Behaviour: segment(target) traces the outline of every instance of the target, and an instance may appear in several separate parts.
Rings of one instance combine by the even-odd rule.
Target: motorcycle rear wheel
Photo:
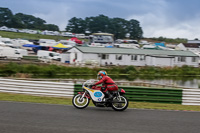
[[[74,96],[72,100],[72,102],[74,106],[75,107],[79,109],[83,109],[87,107],[89,105],[90,99],[86,98],[88,97],[83,97],[83,99],[81,100],[79,99],[83,96],[79,94],[78,94]]]
[[[116,111],[121,111],[125,110],[128,106],[129,103],[127,98],[124,96],[117,96],[119,97],[114,97],[112,101],[111,107]]]

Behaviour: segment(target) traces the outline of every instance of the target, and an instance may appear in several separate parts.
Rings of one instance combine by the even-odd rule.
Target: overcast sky
[[[59,26],[60,30],[64,30],[67,25],[69,19],[73,17],[81,18],[85,19],[85,17],[98,16],[100,13],[111,18],[117,17],[122,18],[127,20],[134,19],[139,21],[144,33],[143,36],[146,37],[159,37],[161,36],[169,38],[184,38],[191,39],[200,38],[200,0],[0,0],[0,7],[5,7],[10,9],[14,13],[22,13],[39,17],[45,20],[49,24],[55,24]]]

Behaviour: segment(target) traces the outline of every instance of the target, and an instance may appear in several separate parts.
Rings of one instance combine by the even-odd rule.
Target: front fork
[[[78,100],[82,101],[85,96],[86,92],[86,90],[82,95],[80,99]]]
[[[85,92],[78,92],[78,94],[82,95],[79,100],[82,101],[84,97],[87,97],[89,100],[91,98],[87,91],[83,91]]]

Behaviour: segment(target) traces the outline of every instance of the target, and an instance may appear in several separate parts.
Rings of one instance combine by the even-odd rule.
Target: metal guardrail
[[[187,87],[181,86],[180,86],[172,84],[164,84],[154,83],[143,81],[115,81],[116,84],[120,86],[140,86],[149,87],[164,88],[172,88],[187,89],[192,89]],[[56,79],[48,79],[44,78],[46,79],[38,78],[40,79],[36,78],[38,79],[34,78],[36,79],[32,78],[28,79],[29,78],[24,78],[24,80],[39,81],[49,81],[53,82],[51,81],[59,82],[70,83],[81,84],[87,80],[81,79],[58,79],[60,78]],[[23,80],[23,78],[15,78],[18,79]],[[95,82],[98,80],[94,80]]]
[[[147,102],[164,103],[172,103],[181,104],[182,102],[182,89],[168,88],[162,88],[148,87],[144,87],[132,86],[128,87],[118,86],[126,90],[126,95],[130,101],[143,102]]]
[[[68,83],[58,82],[42,81],[38,81],[17,79],[8,79],[0,78],[0,92],[16,93],[42,96],[61,97],[73,97],[78,91],[82,91],[82,88],[81,81],[76,81],[76,84],[70,80],[68,80]],[[166,88],[150,87],[132,86],[119,86],[119,88],[121,88],[125,89],[126,93],[126,95],[130,101],[141,102],[147,102],[166,103],[172,103],[186,105],[200,105],[200,89],[188,89]]]
[[[200,105],[200,89],[183,89],[182,104],[185,105]]]
[[[173,88],[169,89],[165,88],[159,88],[135,86],[118,86],[119,88],[123,88],[126,92],[126,97],[130,100],[128,101],[141,102],[147,102],[164,103],[172,103],[181,104],[182,102],[182,89],[177,89]],[[75,84],[74,90],[74,94],[75,94],[79,91],[82,91],[82,85],[80,84]]]
[[[0,92],[16,93],[23,94],[35,95],[44,96],[62,97],[72,97],[74,94],[74,83],[60,83],[56,82],[38,81],[31,81],[23,80],[5,79],[1,79],[0,77]]]

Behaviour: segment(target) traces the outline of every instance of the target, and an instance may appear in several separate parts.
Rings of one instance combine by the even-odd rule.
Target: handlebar
[[[83,86],[87,87],[95,82],[93,81],[95,80],[88,80],[84,82],[82,86],[85,87]]]

